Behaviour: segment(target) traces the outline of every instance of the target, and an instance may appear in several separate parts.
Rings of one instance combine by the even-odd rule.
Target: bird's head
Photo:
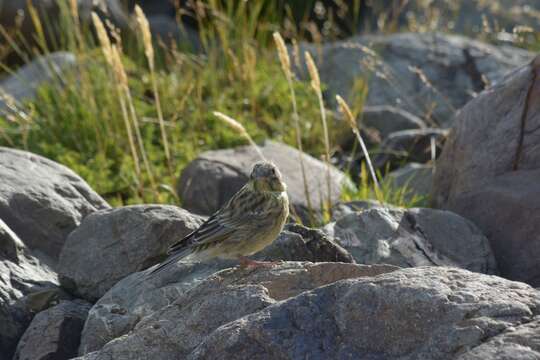
[[[255,190],[259,191],[282,192],[286,190],[286,186],[282,179],[282,176],[277,167],[277,166],[270,162],[265,161],[259,162],[254,165],[250,177],[250,183],[251,181]]]

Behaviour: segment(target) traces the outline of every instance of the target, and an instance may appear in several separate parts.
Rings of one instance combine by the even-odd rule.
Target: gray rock
[[[488,343],[502,332],[534,319],[540,311],[540,293],[525,284],[457,269],[438,267],[427,267],[395,271],[374,277],[348,279],[306,292],[221,326],[213,331],[186,359],[381,359],[435,359],[440,360],[453,359],[472,348]],[[523,341],[526,346],[537,348],[533,338]],[[504,359],[522,359],[516,353]],[[483,359],[491,358],[487,351]]]
[[[46,83],[56,84],[61,84],[62,75],[66,69],[72,68],[76,63],[76,58],[74,54],[67,52],[56,52],[36,59],[20,68],[12,75],[0,81],[0,113],[9,113],[14,110],[12,100],[14,100],[16,105],[35,98],[38,87]]]
[[[407,188],[406,198],[411,199],[415,196],[423,198],[427,198],[432,192],[433,168],[431,165],[416,163],[409,163],[403,167],[389,173],[386,176],[394,189]]]
[[[199,35],[197,31],[186,25],[180,27],[179,25],[174,17],[162,15],[150,15],[148,19],[151,31],[154,39],[159,39],[169,46],[171,42],[176,46],[179,44],[186,47],[191,50],[198,52],[202,50],[203,46]]]
[[[90,312],[83,331],[79,353],[84,354],[101,349],[106,343],[130,332],[142,318],[173,302],[177,298],[216,272],[237,265],[234,261],[215,260],[201,263],[179,262],[166,267],[161,271],[152,276],[145,276],[150,270],[139,273],[135,273],[121,280],[106,293],[93,307]],[[291,261],[330,261],[353,262],[351,255],[321,232],[296,225],[292,225],[287,228],[274,243],[252,257],[259,260],[272,261],[286,260]]]
[[[34,255],[49,261],[53,266],[57,258],[68,234],[78,226],[84,216],[101,209],[109,208],[108,204],[88,186],[86,182],[69,169],[57,163],[34,154],[18,150],[0,147],[0,218],[19,236],[26,246],[30,248]]]
[[[256,151],[250,146],[237,147],[239,148],[205,152],[187,166],[182,173],[178,186],[178,191],[183,201],[183,206],[190,211],[204,215],[209,215],[218,209],[247,182],[253,164],[260,159]],[[265,157],[275,163],[279,168],[287,185],[290,202],[300,217],[305,220],[309,219],[308,203],[305,194],[299,158],[299,151],[289,146],[267,140],[260,149]],[[303,157],[305,166],[309,192],[314,213],[317,213],[327,198],[326,169],[325,163],[305,154]],[[344,173],[332,167],[331,172],[331,198],[334,203],[339,199],[342,188],[346,184],[350,185]]]
[[[363,108],[362,114],[358,122],[359,128],[362,129],[366,126],[370,128],[376,129],[380,138],[383,139],[387,138],[392,133],[403,130],[420,129],[428,127],[423,120],[416,116],[400,108],[393,106],[367,106]]]
[[[79,351],[80,355],[99,350],[107,343],[130,332],[142,318],[173,302],[182,294],[219,270],[232,266],[231,262],[211,261],[203,263],[192,263],[180,262],[165,268],[154,276],[147,276],[148,271],[131,274],[117,283],[101,298],[97,302],[90,311],[82,333]]]
[[[162,260],[169,246],[194,230],[202,223],[203,219],[177,207],[161,205],[137,205],[100,211],[87,216],[78,228],[70,234],[61,252],[58,265],[58,270],[62,285],[87,300],[95,301],[105,294],[116,282],[130,274],[144,269]]]
[[[444,127],[451,126],[453,115],[477,93],[485,89],[484,78],[490,83],[498,82],[510,69],[523,64],[532,58],[532,53],[517,48],[489,45],[466,37],[433,33],[400,33],[389,35],[368,35],[354,37],[344,41],[329,43],[321,46],[304,44],[301,50],[307,50],[313,55],[319,68],[321,79],[327,86],[328,99],[333,99],[335,94],[339,94],[347,98],[351,95],[355,81],[367,78],[369,91],[366,101],[367,106],[389,105],[401,108],[423,119],[429,118],[428,125],[437,124]],[[431,86],[424,83],[418,75],[411,71],[411,67],[419,68],[427,78]],[[299,69],[300,75],[307,75],[306,69]]]
[[[496,264],[487,239],[474,224],[460,216],[447,211],[420,208],[412,209],[403,209],[379,207],[364,211],[348,214],[336,221],[325,226],[324,230],[350,252],[358,263],[367,264],[385,263],[403,267],[428,266],[454,266],[477,272],[492,274],[497,272]]]
[[[184,358],[214,330],[224,324],[306,291],[343,279],[377,275],[396,270],[395,267],[385,265],[367,266],[338,263],[301,263],[287,262],[270,269],[245,270],[237,268],[225,270],[215,274],[200,282],[189,290],[177,294],[169,303],[142,319],[130,333],[107,343],[98,353],[89,354],[82,359],[103,359],[112,358],[133,359],[140,358],[140,354],[144,353],[146,358],[160,359],[171,358]]]
[[[13,360],[38,360],[61,359],[69,359],[76,356],[79,345],[81,332],[86,318],[91,305],[83,301],[77,300],[75,301],[63,301],[57,305],[39,313],[35,316],[19,342],[15,355]]]
[[[347,215],[361,211],[376,208],[384,208],[399,209],[401,208],[385,203],[381,204],[378,200],[357,200],[346,202],[341,202],[335,205],[332,210],[332,221],[338,220]]]
[[[299,261],[322,262],[333,262],[354,263],[353,257],[342,247],[320,230],[312,229],[299,225],[288,225],[285,230],[272,244],[253,256],[255,260],[278,261]]]
[[[432,141],[435,145],[435,157],[441,152],[444,141],[449,131],[445,129],[425,128],[414,130],[405,130],[392,133],[383,141],[377,154],[373,160],[375,167],[383,169],[407,162],[415,162],[424,163],[432,160]]]
[[[19,339],[30,322],[35,310],[42,310],[31,305],[35,302],[28,301],[23,296],[36,292],[46,292],[58,283],[56,274],[45,265],[40,263],[29,251],[15,233],[0,219],[0,348],[0,359],[10,359]]]
[[[540,359],[540,317],[536,316],[531,320],[527,320],[516,326],[508,327],[499,334],[490,339],[486,342],[469,350],[457,358],[457,360],[477,360],[490,359],[495,360],[518,359]]]
[[[540,57],[529,65],[517,69],[497,85],[485,91],[464,107],[456,118],[454,127],[437,164],[432,199],[434,206],[451,210],[473,221],[489,238],[502,276],[540,286],[540,280],[540,193],[539,172],[540,159],[538,130],[540,126],[539,98],[540,90]]]

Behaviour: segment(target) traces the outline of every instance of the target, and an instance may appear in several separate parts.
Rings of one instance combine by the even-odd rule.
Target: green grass
[[[131,44],[122,59],[129,79],[129,86],[143,142],[144,153],[149,159],[149,168],[144,167],[139,152],[139,174],[130,151],[128,137],[118,97],[116,81],[100,50],[90,36],[71,37],[65,41],[69,50],[77,54],[78,64],[76,70],[64,74],[61,85],[54,82],[41,88],[35,100],[22,106],[25,117],[0,117],[0,125],[4,135],[0,140],[0,145],[22,148],[37,153],[66,165],[85,178],[94,189],[114,205],[138,203],[181,203],[174,190],[177,177],[181,170],[202,151],[246,144],[244,140],[212,115],[215,110],[232,115],[241,122],[256,141],[271,138],[294,146],[295,138],[288,84],[281,70],[274,48],[261,45],[255,40],[262,36],[251,22],[246,21],[242,38],[238,39],[238,29],[229,32],[226,25],[216,29],[209,26],[206,33],[219,31],[222,44],[227,43],[227,48],[208,44],[204,55],[198,56],[180,52],[161,52],[160,65],[157,74],[158,91],[165,121],[166,134],[172,153],[171,170],[166,162],[149,72],[145,64],[142,44]],[[302,128],[302,138],[306,151],[318,157],[324,152],[317,98],[307,83],[296,81],[295,85]],[[66,33],[75,34],[74,23],[65,20]],[[334,118],[330,118],[331,129],[336,129]]]
[[[122,39],[122,62],[127,74],[131,99],[123,99],[129,104],[133,104],[137,122],[131,126],[140,130],[142,143],[136,146],[138,162],[134,160],[118,93],[118,83],[98,44],[91,34],[89,24],[80,26],[71,14],[67,0],[63,1],[61,21],[55,24],[64,36],[53,46],[47,44],[42,34],[38,34],[34,46],[19,39],[20,56],[29,58],[61,49],[73,52],[78,58],[77,68],[63,76],[62,84],[51,83],[41,88],[36,99],[20,106],[23,115],[0,116],[0,145],[22,148],[45,156],[68,166],[87,180],[92,187],[114,205],[141,203],[182,203],[175,190],[176,181],[182,169],[201,152],[247,144],[244,139],[212,115],[212,111],[219,111],[238,119],[256,141],[272,139],[296,146],[290,91],[272,41],[272,31],[281,30],[286,22],[280,6],[274,6],[272,1],[260,1],[249,7],[243,2],[208,1],[205,12],[197,15],[204,51],[197,56],[182,48],[165,50],[154,42],[157,55],[156,81],[162,109],[166,136],[172,155],[170,162],[166,159],[151,79],[140,36],[129,36]],[[304,151],[318,158],[326,153],[318,99],[309,83],[295,80],[294,89],[297,100]],[[381,178],[380,195],[374,196],[372,184],[363,172],[357,189],[344,191],[343,200],[378,199],[396,205],[408,207],[426,204],[426,200],[411,196],[407,188],[396,188]],[[327,112],[331,144],[336,144],[338,137],[349,131],[343,121],[337,121],[332,112]],[[360,113],[368,90],[364,83],[356,84],[351,107],[356,115]],[[304,29],[289,29],[287,34],[302,37]],[[288,10],[291,17],[299,18],[299,9]],[[148,167],[142,160],[143,155],[148,158]]]

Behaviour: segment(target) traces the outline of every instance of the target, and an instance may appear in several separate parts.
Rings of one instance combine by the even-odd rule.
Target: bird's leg
[[[270,268],[278,264],[279,264],[279,262],[267,261],[258,261],[250,259],[244,256],[240,256],[239,259],[240,267],[243,268]]]

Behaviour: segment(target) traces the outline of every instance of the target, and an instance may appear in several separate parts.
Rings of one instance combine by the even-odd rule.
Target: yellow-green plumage
[[[286,186],[283,182],[279,171],[274,164],[267,162],[256,163],[253,169],[249,181],[222,208],[215,213],[196,230],[170,247],[169,251],[170,257],[166,262],[153,271],[157,271],[167,264],[182,258],[199,261],[216,257],[230,259],[242,258],[260,251],[275,240],[283,228],[289,213],[289,203],[286,191]]]

